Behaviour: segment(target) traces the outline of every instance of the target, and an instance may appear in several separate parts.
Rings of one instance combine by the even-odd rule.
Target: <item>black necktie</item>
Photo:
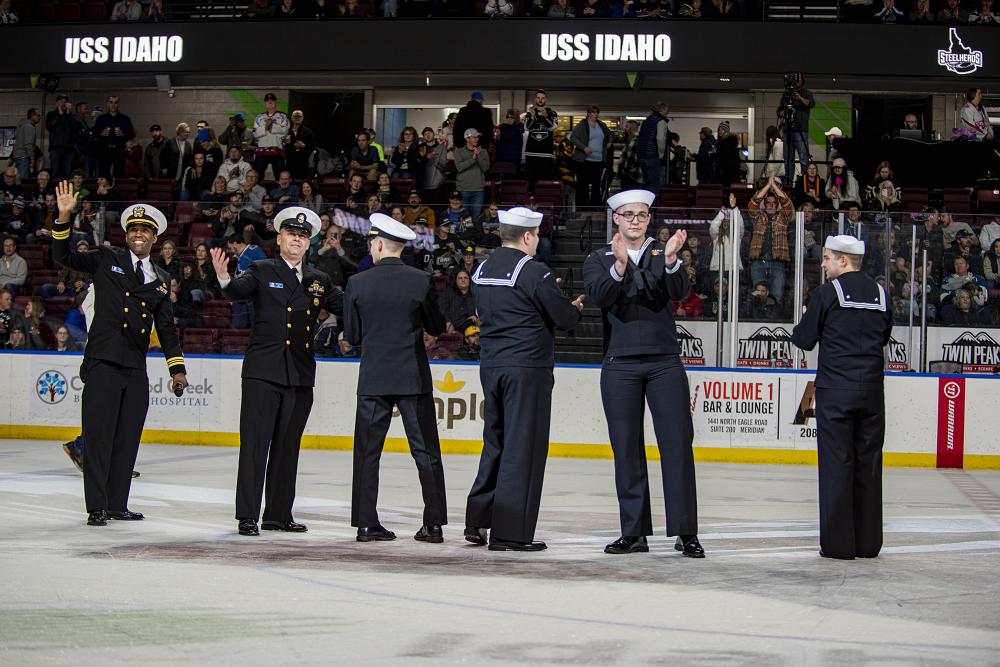
[[[136,274],[140,284],[145,284],[145,278],[142,266],[141,260],[138,260],[136,264]]]

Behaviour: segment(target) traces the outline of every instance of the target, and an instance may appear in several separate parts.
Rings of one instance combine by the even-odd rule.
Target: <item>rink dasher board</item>
[[[816,461],[813,371],[745,368],[729,369],[687,367],[697,458],[704,461],[810,464]],[[951,376],[886,373],[886,466],[1000,468],[1000,412],[996,408],[1000,394],[1000,378],[989,376]],[[180,399],[171,394],[163,356],[148,356],[150,402],[143,442],[238,446],[242,358],[211,355],[186,357],[190,390]],[[5,352],[0,355],[0,369],[9,380],[0,415],[0,437],[67,441],[79,433],[82,388],[79,354]],[[611,457],[600,392],[600,366],[558,365],[555,370],[549,454],[556,456]],[[478,454],[482,446],[483,400],[478,363],[431,362],[442,449],[447,453]],[[305,448],[352,449],[358,373],[358,360],[319,360],[314,404],[303,442]],[[389,429],[388,451],[406,451],[405,433],[397,417]],[[657,459],[656,441],[647,409],[645,432],[649,458]]]

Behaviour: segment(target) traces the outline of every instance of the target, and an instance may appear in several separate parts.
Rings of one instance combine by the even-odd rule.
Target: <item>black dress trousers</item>
[[[236,501],[236,518],[259,520],[261,513],[262,492],[266,502],[262,521],[288,522],[293,520],[292,516],[300,441],[313,404],[313,388],[300,386],[287,387],[259,379],[244,378],[242,382],[242,396],[240,426],[240,446]]]
[[[85,501],[88,512],[103,510],[114,512],[125,512],[127,506],[132,476],[149,402],[148,378],[145,368],[129,368],[105,361],[86,358],[81,367],[81,378],[85,383],[82,395],[82,426],[87,455],[83,456]]]
[[[433,396],[429,393],[423,394],[391,396],[357,396],[352,497],[352,527],[369,527],[380,525],[377,510],[380,460],[386,435],[390,425],[394,406],[398,407],[412,456],[416,464],[424,504],[423,525],[447,525],[447,511],[444,477]]]
[[[484,428],[483,449],[478,473],[468,497],[466,516],[466,526],[491,529],[491,538],[517,542],[533,542],[539,509],[545,465],[547,457],[551,410],[551,395],[554,384],[552,368],[522,367],[482,367],[480,371],[484,397]]]
[[[619,501],[622,534],[629,536],[653,535],[643,425],[645,406],[648,401],[660,455],[666,510],[667,535],[696,535],[698,531],[696,485],[693,452],[693,431],[688,380],[682,363],[677,355],[653,355],[630,357],[608,357],[603,363],[601,375],[601,392],[614,458],[616,488]]]
[[[882,448],[885,432],[884,393],[881,387],[873,390],[816,389],[820,526],[820,545],[825,555],[838,558],[877,557],[882,546]]]

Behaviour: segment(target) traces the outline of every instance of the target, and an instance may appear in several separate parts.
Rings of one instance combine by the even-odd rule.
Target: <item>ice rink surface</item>
[[[538,534],[550,547],[540,554],[490,552],[462,540],[464,501],[479,459],[471,456],[445,457],[451,522],[440,545],[415,542],[422,512],[415,468],[407,454],[384,454],[380,501],[381,520],[400,537],[394,542],[357,544],[350,523],[351,452],[306,450],[301,455],[295,518],[310,527],[305,535],[264,532],[258,538],[239,537],[232,517],[237,449],[143,445],[129,508],[146,513],[146,521],[86,527],[81,479],[56,442],[0,441],[0,577],[0,665],[184,664],[255,665],[403,664],[740,665],[1000,665],[1000,472],[888,468],[884,471],[885,547],[879,559],[845,562],[819,558],[815,468],[794,466],[698,464],[701,535],[707,559],[683,559],[664,536],[658,462],[650,462],[656,532],[649,554],[605,556],[602,546],[619,535],[611,460],[549,459]]]

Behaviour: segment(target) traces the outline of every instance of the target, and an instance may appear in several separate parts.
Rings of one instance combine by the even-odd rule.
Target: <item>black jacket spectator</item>
[[[75,115],[70,111],[61,114],[58,110],[51,110],[46,115],[45,122],[49,137],[49,150],[59,148],[74,148],[81,128]]]
[[[455,148],[464,147],[465,143],[464,134],[467,129],[474,128],[480,132],[479,145],[483,150],[488,150],[493,140],[493,123],[491,111],[483,107],[481,101],[472,98],[463,108],[459,110],[453,130]]]
[[[444,291],[440,300],[440,308],[447,322],[458,332],[463,333],[466,327],[479,322],[475,319],[476,311],[475,299],[471,291],[469,273],[460,270],[456,275],[456,281]],[[459,276],[464,276],[464,293],[460,287],[458,281]]]

